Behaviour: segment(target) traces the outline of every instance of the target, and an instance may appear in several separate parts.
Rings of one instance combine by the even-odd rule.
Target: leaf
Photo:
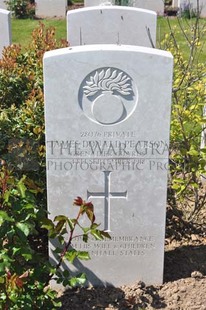
[[[19,251],[20,253],[21,248],[12,247],[14,248],[12,248],[13,252],[13,255],[18,254]]]
[[[81,260],[90,260],[91,259],[89,253],[86,251],[78,251],[77,253],[77,257]]]
[[[62,249],[58,247],[56,249],[52,251],[53,253],[57,254],[62,253]]]
[[[86,277],[85,273],[81,273],[83,274],[80,274],[75,277],[70,278],[68,282],[68,283],[71,287],[75,287],[78,283],[78,285],[83,285],[86,281]]]
[[[206,148],[202,148],[200,151],[205,154],[206,154]]]
[[[54,220],[55,221],[67,221],[67,217],[63,215],[59,215],[55,217]]]
[[[102,238],[101,234],[99,230],[91,230],[91,234],[95,237],[96,240],[103,240],[103,236]]]
[[[87,243],[88,241],[88,236],[89,235],[85,234],[83,236],[83,241]]]
[[[92,224],[93,222],[94,224],[95,218],[95,214],[94,216],[93,208],[87,208],[86,211],[86,213],[88,217]]]
[[[21,277],[16,276],[15,283],[18,288],[22,288],[24,284],[24,282],[19,278]]]
[[[57,224],[55,228],[56,232],[59,233],[60,233],[65,223],[65,220],[60,220]]]
[[[190,154],[188,155],[194,156],[198,156],[199,154],[199,152],[193,149],[192,149],[186,153]]]
[[[70,275],[70,274],[69,270],[65,269],[63,272],[63,276],[68,278]]]
[[[174,179],[173,182],[178,183],[184,183],[186,182],[182,179]]]
[[[74,249],[72,249],[67,252],[66,253],[64,257],[71,263],[73,263],[74,260],[77,256],[77,251]]]
[[[71,230],[73,230],[75,226],[76,220],[77,219],[73,219],[67,218],[67,222]]]
[[[53,224],[52,220],[48,219],[44,219],[42,223],[41,228],[44,228],[48,230],[49,231],[54,230],[54,222]]]
[[[104,231],[100,231],[102,236],[104,236],[106,238],[111,239],[111,237],[108,232]]]
[[[29,274],[29,271],[28,270],[26,271],[23,273],[21,273],[23,274],[19,276],[19,279],[23,279],[28,278]]]
[[[20,222],[19,221],[16,225],[16,228],[17,226],[19,230],[22,231],[25,236],[28,236],[30,231],[30,228],[28,224]]]
[[[53,301],[55,300],[52,301],[54,306],[56,307],[54,308],[58,308],[62,307],[62,302],[60,301]],[[53,296],[56,297],[56,294]]]
[[[23,182],[25,180],[26,176],[23,176],[21,180],[17,183],[17,188],[22,198],[25,198],[25,193],[27,188],[26,187]]]
[[[14,219],[8,216],[7,212],[3,211],[0,211],[0,227],[4,221],[14,222]]]
[[[176,184],[173,184],[171,187],[172,189],[177,190],[180,188],[180,185]]]
[[[77,279],[78,284],[83,285],[86,281],[86,274],[84,273],[82,273],[76,276],[76,281]]]
[[[86,235],[90,230],[92,228],[88,227],[84,227],[86,228],[82,227],[82,229]]]
[[[69,279],[68,283],[71,287],[75,287],[77,283],[78,283],[76,278],[75,277],[71,277],[73,278]]]
[[[27,261],[31,260],[33,256],[32,253],[26,252],[28,253],[21,253],[22,257],[24,257],[26,261]]]
[[[77,196],[76,200],[75,198],[73,204],[77,206],[82,206],[83,204],[83,199],[79,196]]]
[[[5,191],[3,199],[4,199],[4,202],[8,203],[11,191],[10,190],[6,190],[8,191]]]
[[[32,190],[36,193],[43,193],[44,190],[37,185],[32,179],[26,178],[25,181],[25,183],[28,189],[29,188],[31,190]]]

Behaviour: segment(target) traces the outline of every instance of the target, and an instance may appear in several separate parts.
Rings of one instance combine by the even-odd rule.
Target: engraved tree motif
[[[84,94],[88,97],[92,96],[98,93],[99,91],[104,92],[110,91],[111,92],[115,91],[124,96],[129,95],[132,93],[131,83],[131,79],[128,75],[123,72],[119,72],[118,70],[110,68],[106,68],[108,69],[103,69],[99,72],[97,71],[93,74],[95,75],[90,76],[90,79],[86,81],[86,86],[83,87],[84,91]]]

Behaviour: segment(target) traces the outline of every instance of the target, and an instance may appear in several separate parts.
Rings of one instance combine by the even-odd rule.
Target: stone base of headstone
[[[67,0],[36,0],[35,3],[36,7],[35,11],[35,15],[38,17],[44,18],[49,17],[51,18],[56,17],[61,18],[65,18],[66,14],[67,2]]]

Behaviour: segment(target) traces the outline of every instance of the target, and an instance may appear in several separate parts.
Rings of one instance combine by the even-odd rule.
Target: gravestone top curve
[[[67,39],[71,46],[98,44],[115,44],[132,45],[152,47],[156,46],[156,32],[157,14],[152,11],[143,9],[119,6],[95,6],[95,7],[75,9],[67,12]]]

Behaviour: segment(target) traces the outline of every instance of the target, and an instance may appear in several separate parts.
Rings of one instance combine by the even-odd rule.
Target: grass
[[[22,19],[12,19],[12,42],[17,44],[21,44],[24,49],[27,46],[31,40],[31,34],[34,28],[38,27],[39,22],[38,20]],[[60,20],[52,19],[45,19],[41,21],[48,27],[53,25],[56,29],[56,39],[58,40],[62,39],[66,39],[66,19],[58,19]],[[169,33],[169,28],[167,18],[159,17],[157,25],[157,47],[159,47],[162,39],[166,33]],[[178,43],[182,51],[184,56],[187,57],[189,53],[189,46],[186,41],[182,33],[179,33],[176,29],[175,34]],[[201,55],[199,60],[206,63],[206,20],[201,18],[200,22],[200,26],[205,29],[204,37],[202,38],[202,42],[204,43]],[[182,20],[184,29],[190,29],[196,20],[194,19],[189,20],[187,19]],[[179,28],[177,18],[170,18],[169,21],[172,29]]]
[[[180,28],[177,18],[170,18],[168,19],[163,17],[159,17],[158,19],[157,32],[157,47],[159,47],[160,43],[163,38],[165,34],[170,32],[169,25],[170,24],[171,29],[175,32],[174,33],[177,43],[180,47],[184,57],[187,58],[190,52],[190,46],[184,36]],[[202,50],[200,55],[199,56],[199,61],[205,63],[206,61],[206,19],[200,19],[199,22],[200,34],[201,38]],[[189,40],[193,40],[192,39],[191,35],[192,33],[191,29],[194,29],[194,27],[196,19],[179,19],[180,22],[185,32],[189,39]],[[169,20],[169,24],[168,23]]]
[[[46,27],[50,27],[51,26],[55,27],[56,31],[56,39],[58,40],[62,39],[66,39],[66,20],[64,19],[55,20],[49,19],[41,20],[21,19],[12,19],[12,43],[15,44],[19,44],[24,48],[28,46],[31,41],[31,35],[33,30],[38,27],[38,26],[40,22],[44,23]]]

